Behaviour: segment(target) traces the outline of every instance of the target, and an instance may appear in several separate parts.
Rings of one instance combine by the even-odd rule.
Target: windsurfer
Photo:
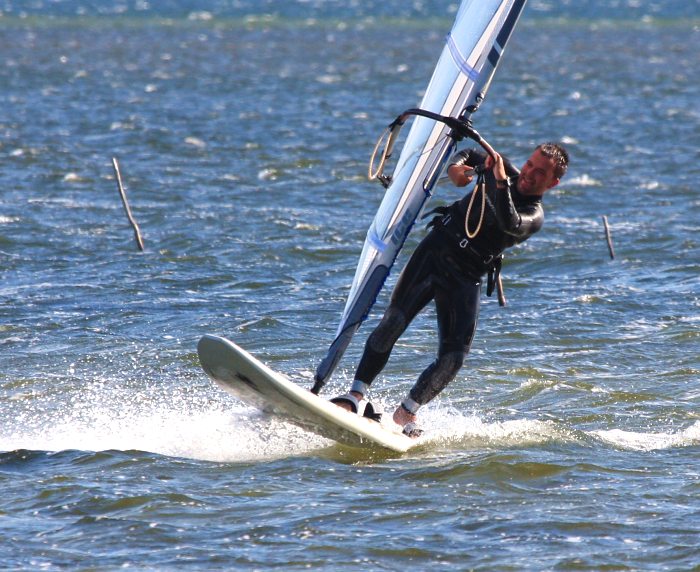
[[[497,153],[493,157],[474,150],[465,150],[456,154],[448,169],[448,176],[457,187],[468,186],[478,168],[484,166],[486,200],[480,209],[481,199],[476,200],[473,208],[469,207],[473,191],[451,205],[434,209],[437,214],[430,224],[431,230],[418,246],[400,275],[383,318],[368,338],[349,393],[332,400],[341,407],[370,416],[372,412],[365,397],[372,382],[385,366],[395,343],[415,317],[431,300],[435,301],[438,326],[439,345],[437,358],[425,369],[394,413],[393,419],[407,435],[414,437],[421,433],[416,423],[418,409],[432,400],[455,378],[469,352],[476,328],[483,276],[499,271],[503,250],[527,239],[541,228],[544,218],[542,199],[545,192],[558,184],[568,168],[568,154],[564,148],[555,143],[545,143],[537,147],[519,171]]]

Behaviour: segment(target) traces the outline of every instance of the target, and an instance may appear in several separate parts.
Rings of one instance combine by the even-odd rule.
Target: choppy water
[[[573,154],[570,175],[547,197],[545,230],[509,256],[505,270],[507,309],[486,299],[472,353],[459,378],[423,414],[431,438],[425,447],[400,458],[358,453],[261,417],[211,385],[197,364],[196,341],[205,332],[227,335],[305,385],[332,338],[362,240],[382,191],[364,179],[370,148],[388,120],[420,99],[456,8],[449,2],[186,2],[6,2],[0,5],[0,477],[0,555],[3,569],[282,569],[687,570],[700,567],[700,388],[700,261],[697,181],[700,174],[700,7],[696,1],[530,2],[475,125],[501,150],[520,163],[539,140],[564,140]],[[402,339],[374,394],[389,406],[401,397],[434,353],[434,317],[427,311]],[[135,216],[145,237],[146,252],[138,253],[119,200],[110,162],[118,156]],[[375,315],[357,337],[327,394],[345,389]],[[617,258],[609,259],[600,218],[610,219]],[[452,201],[458,192],[445,184],[435,200]]]

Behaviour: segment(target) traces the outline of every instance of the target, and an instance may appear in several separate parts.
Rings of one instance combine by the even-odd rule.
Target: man
[[[503,250],[524,241],[541,228],[544,218],[542,199],[545,192],[558,184],[568,168],[568,153],[558,144],[546,143],[537,147],[519,171],[497,153],[491,156],[472,150],[459,152],[448,168],[448,176],[456,186],[463,187],[471,182],[477,170],[482,171],[485,182],[485,197],[476,189],[451,205],[434,210],[439,213],[430,224],[431,230],[418,246],[402,272],[392,293],[390,302],[380,323],[368,338],[349,393],[331,400],[345,409],[372,417],[375,409],[365,399],[370,385],[386,364],[395,343],[413,319],[431,300],[435,301],[438,324],[439,346],[438,357],[420,376],[406,397],[393,414],[393,420],[412,438],[422,433],[416,424],[417,410],[438,395],[456,376],[471,346],[478,317],[482,279],[487,274],[498,273]]]

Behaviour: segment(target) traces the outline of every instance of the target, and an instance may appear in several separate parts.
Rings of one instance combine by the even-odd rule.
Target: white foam
[[[424,444],[427,444],[480,448],[487,447],[509,447],[538,445],[549,442],[568,442],[576,440],[574,433],[563,426],[552,421],[543,421],[524,418],[502,421],[486,421],[476,414],[466,414],[452,407],[435,404],[431,404],[420,411],[420,424],[425,430]]]
[[[0,450],[24,449],[49,451],[76,450],[94,451],[111,450],[139,450],[163,455],[217,462],[245,462],[307,455],[331,445],[332,441],[319,437],[287,423],[264,416],[214,388],[183,389],[165,394],[162,387],[151,387],[135,391],[127,387],[115,388],[111,382],[96,381],[79,391],[62,396],[65,401],[56,409],[55,396],[18,392],[16,399],[8,400],[13,410],[0,411]],[[617,429],[580,432],[560,422],[527,418],[490,421],[475,413],[467,414],[437,400],[421,410],[420,421],[426,432],[424,442],[427,447],[511,448],[583,441],[589,436],[602,443],[623,449],[643,451],[700,445],[700,421],[677,433],[647,433]],[[384,407],[390,416],[394,403]]]
[[[0,435],[0,450],[26,449],[47,451],[78,450],[92,451],[113,450],[139,450],[170,456],[220,462],[242,462],[307,454],[315,449],[329,445],[330,441],[309,434],[291,425],[263,417],[256,411],[222,395],[220,400],[200,399],[184,395],[163,396],[158,400],[118,390],[105,399],[104,386],[100,384],[103,389],[102,398],[86,401],[81,398],[93,398],[98,392],[96,385],[87,395],[77,396],[57,411],[48,416],[34,395],[28,408],[28,399],[19,399],[25,409],[11,419],[3,419]]]
[[[616,429],[590,432],[604,442],[623,449],[642,451],[649,451],[700,445],[700,422],[695,422],[694,424],[682,431],[675,433],[651,433],[627,431]]]
[[[504,421],[488,421],[475,414],[467,415],[451,407],[441,407],[436,405],[427,407],[421,410],[421,422],[426,430],[426,444],[445,444],[449,446],[459,444],[460,447],[522,447],[535,446],[550,443],[563,443],[584,442],[588,436],[611,446],[636,451],[647,451],[695,446],[700,445],[700,420],[682,431],[674,433],[635,432],[618,429],[607,430],[579,431],[560,422],[523,418]]]
[[[583,174],[581,175],[567,180],[567,186],[588,187],[599,187],[603,186],[603,182],[600,180],[594,178],[587,174]]]

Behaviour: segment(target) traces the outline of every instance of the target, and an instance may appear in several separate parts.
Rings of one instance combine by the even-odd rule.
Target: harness
[[[505,306],[506,302],[501,277],[502,262],[504,257],[503,253],[495,254],[483,254],[472,244],[473,234],[471,239],[450,225],[453,215],[451,206],[439,206],[425,214],[423,218],[436,214],[428,224],[426,228],[438,231],[448,236],[458,248],[465,252],[472,262],[476,263],[481,271],[487,275],[487,285],[486,294],[490,297],[497,288],[499,305]]]

